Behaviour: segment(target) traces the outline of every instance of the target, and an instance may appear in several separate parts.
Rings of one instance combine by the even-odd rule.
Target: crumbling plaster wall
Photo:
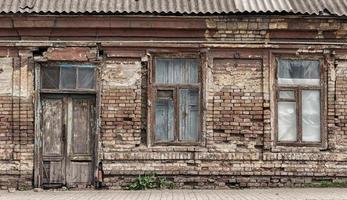
[[[22,188],[31,187],[33,166],[33,155],[34,123],[33,100],[32,98],[34,89],[33,80],[33,69],[27,51],[19,51],[18,57],[4,57],[0,58],[0,83],[1,87],[0,94],[0,142],[1,146],[0,153],[0,187],[3,189],[9,187],[15,187]]]
[[[302,40],[315,41],[324,41],[335,38],[345,39],[346,26],[344,22],[325,19],[316,20],[306,19],[300,21],[292,19],[250,18],[221,18],[207,20],[207,25],[210,29],[206,31],[206,38],[210,41],[246,41],[244,44],[220,44],[202,45],[210,48],[208,55],[212,54],[206,69],[206,85],[207,90],[205,143],[199,146],[182,147],[176,146],[157,146],[147,147],[143,145],[136,145],[129,149],[120,151],[114,155],[114,161],[111,168],[107,168],[105,184],[113,188],[124,187],[136,174],[155,173],[172,178],[179,187],[195,188],[242,187],[260,187],[301,186],[324,179],[331,180],[346,180],[346,155],[342,152],[345,148],[344,107],[343,84],[344,78],[343,65],[334,65],[336,55],[329,55],[325,52],[333,53],[327,45],[307,45],[303,44],[294,46],[288,43]],[[272,52],[290,52],[294,55],[317,56],[321,57],[327,70],[327,112],[326,121],[327,131],[326,148],[314,147],[286,147],[274,145],[273,127],[271,123],[273,116],[271,104],[271,78],[274,78],[270,69],[272,64],[271,56]],[[247,44],[247,40],[273,43],[267,46]],[[335,85],[337,92],[335,101]],[[277,40],[284,43],[276,44]]]

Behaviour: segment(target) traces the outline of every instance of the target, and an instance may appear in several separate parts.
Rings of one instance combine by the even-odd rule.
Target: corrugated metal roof
[[[347,16],[347,0],[0,0],[0,13],[37,13],[46,14],[51,13],[60,14],[71,14],[90,13],[103,14],[107,13],[120,14],[186,14],[190,15],[205,14],[221,14],[244,13],[283,13],[300,14],[319,15],[323,14],[328,15]]]

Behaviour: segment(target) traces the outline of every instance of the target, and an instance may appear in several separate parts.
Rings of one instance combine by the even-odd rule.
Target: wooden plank
[[[70,187],[85,187],[92,184],[93,178],[94,155],[93,152],[94,144],[91,139],[94,131],[95,115],[95,96],[91,95],[72,95],[67,98],[67,118],[68,128],[67,135],[68,133],[67,142],[67,185]]]
[[[62,131],[63,123],[63,112],[62,105],[63,107],[62,99],[44,99],[42,102],[42,112],[43,128],[42,126],[43,134],[43,155],[55,155],[62,156],[62,149],[63,151],[62,143],[62,139],[63,135]]]
[[[42,98],[41,104],[42,108],[42,148],[42,157],[40,157],[42,165],[42,184],[48,186],[56,184],[64,184],[65,180],[65,175],[64,144],[63,140],[64,122],[64,107],[63,98],[60,96],[51,96]]]
[[[63,175],[62,170],[63,172],[63,167],[66,167],[64,166],[63,166],[61,161],[59,162],[50,162],[50,166],[49,179],[49,183],[63,183]]]
[[[92,178],[91,175],[90,171],[92,166],[90,162],[73,162],[71,166],[71,171],[70,184],[75,185],[73,186],[85,185],[91,183]]]
[[[90,154],[90,135],[91,137],[90,132],[91,132],[90,127],[90,104],[88,100],[84,99],[73,99],[73,109],[72,113],[73,117],[73,134],[72,138],[73,154]]]
[[[41,178],[41,170],[42,168],[41,163],[42,159],[41,150],[41,123],[40,123],[42,118],[41,114],[42,108],[41,110],[41,105],[39,89],[40,81],[40,65],[36,63],[34,73],[36,78],[34,79],[35,85],[35,89],[34,98],[35,102],[34,107],[35,113],[35,125],[34,123],[35,128],[35,132],[34,151],[34,187],[40,187],[42,183]]]

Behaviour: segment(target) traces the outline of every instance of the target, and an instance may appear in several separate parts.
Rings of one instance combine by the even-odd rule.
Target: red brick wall
[[[208,138],[215,143],[223,143],[235,149],[244,149],[250,151],[255,150],[256,145],[262,145],[263,125],[263,104],[262,81],[262,60],[236,59],[218,59],[214,59],[212,72],[213,78],[213,85],[209,85],[210,91],[210,95],[213,96],[212,110],[207,111],[212,114],[213,128],[213,138]]]

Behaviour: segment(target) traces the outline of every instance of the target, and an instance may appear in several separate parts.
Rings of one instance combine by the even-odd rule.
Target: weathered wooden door
[[[41,100],[42,112],[42,122],[41,126],[42,136],[42,184],[44,187],[61,186],[65,185],[69,187],[85,187],[92,184],[93,178],[94,155],[93,151],[94,147],[95,113],[95,96],[85,95],[43,95]]]

